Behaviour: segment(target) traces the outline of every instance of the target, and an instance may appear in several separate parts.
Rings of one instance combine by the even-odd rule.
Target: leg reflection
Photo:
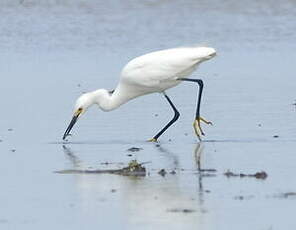
[[[167,158],[169,159],[169,161],[173,163],[173,167],[171,167],[175,169],[179,168],[179,161],[177,155],[176,155],[167,149],[163,147],[162,147],[158,142],[155,146],[156,149]]]
[[[202,171],[201,170],[201,155],[204,148],[204,147],[203,143],[199,142],[199,144],[198,142],[195,148],[194,155],[197,167],[198,172]]]
[[[202,168],[201,165],[201,159],[202,153],[204,149],[204,144],[202,143],[197,143],[194,153],[194,157],[196,162],[197,169],[199,174],[205,176],[209,176],[214,174],[209,174],[210,173],[215,173],[216,171],[216,169],[210,169]],[[208,174],[204,174],[207,173],[208,173]]]
[[[201,204],[202,204],[204,200],[203,195],[204,195],[204,191],[208,191],[206,190],[204,190],[203,183],[203,178],[206,177],[212,177],[217,175],[213,173],[217,172],[216,171],[215,169],[208,169],[202,168],[201,163],[201,158],[204,148],[204,143],[200,142],[198,142],[195,148],[194,155],[195,160],[198,173],[198,177],[199,193],[199,200]]]

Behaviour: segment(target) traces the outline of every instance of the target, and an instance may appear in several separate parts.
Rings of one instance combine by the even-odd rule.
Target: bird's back
[[[198,64],[213,57],[217,53],[213,48],[205,47],[179,47],[181,48],[176,48],[158,51],[146,54],[142,56],[136,58],[132,60],[123,68],[121,77],[121,81],[125,83],[130,84],[149,87],[161,88],[167,85],[162,83],[173,81],[177,84],[175,79],[179,78],[184,77],[190,74],[194,71]]]
[[[213,48],[203,47],[183,47],[181,48],[176,48],[152,52],[136,58],[132,60],[123,68],[120,80],[114,92],[114,97],[120,98],[120,105],[127,101],[142,95],[158,92],[162,92],[177,85],[181,82],[176,79],[181,78],[191,74],[200,63],[213,57],[217,53]]]
[[[181,48],[177,48],[158,51],[143,55],[132,60],[123,68],[120,80],[115,90],[112,94],[113,101],[117,105],[113,107],[116,108],[121,105],[134,98],[147,94],[158,92],[162,92],[177,85],[182,81],[177,80],[190,74],[194,71],[198,64],[215,56],[216,52],[213,48],[203,47],[183,47]]]

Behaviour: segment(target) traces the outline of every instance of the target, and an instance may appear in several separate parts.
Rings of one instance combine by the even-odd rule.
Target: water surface
[[[296,83],[293,70],[295,59],[295,3],[291,1],[250,1],[246,3],[235,1],[123,1],[37,1],[33,0],[15,1],[1,0],[0,5],[0,71],[2,81],[0,85],[1,102],[0,137],[1,162],[0,229],[80,229],[85,227],[115,229],[289,229],[295,227],[294,214],[295,196],[286,194],[296,191],[296,184],[293,179],[295,157],[295,93]],[[190,44],[207,44],[217,49],[218,56],[200,67],[192,76],[204,79],[205,87],[201,114],[215,124],[203,129],[207,133],[203,143],[199,144],[192,130],[197,86],[185,83],[167,92],[181,113],[180,120],[162,136],[159,145],[147,142],[173,115],[165,100],[159,94],[149,95],[132,101],[113,112],[105,113],[93,108],[78,122],[68,143],[61,142],[62,135],[69,121],[75,99],[83,92],[99,88],[113,89],[117,83],[120,70],[128,60],[145,52]],[[125,166],[133,158],[141,162],[150,161],[145,166],[149,174],[140,178],[113,175],[55,174],[55,170],[109,168]],[[223,174],[228,170],[238,173],[254,173],[264,170],[269,174],[266,180],[251,178],[228,178]],[[167,174],[164,178],[158,174],[159,169],[176,170],[176,175]],[[198,156],[201,169],[216,169],[214,173],[198,172]],[[138,147],[144,149],[133,154],[126,150],[132,147]]]

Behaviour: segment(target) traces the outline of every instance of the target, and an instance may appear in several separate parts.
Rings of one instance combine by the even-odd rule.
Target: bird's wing
[[[197,48],[191,47],[186,48],[177,48],[165,50],[150,53],[136,58],[132,60],[124,67],[122,71],[121,80],[129,84],[150,87],[156,87],[163,81],[177,80],[177,78],[186,76],[193,72],[197,65],[204,60]]]

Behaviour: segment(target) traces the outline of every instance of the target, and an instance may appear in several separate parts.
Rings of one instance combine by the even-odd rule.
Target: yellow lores
[[[77,117],[82,113],[83,109],[81,108],[80,108],[77,110],[76,111],[74,114],[74,116],[78,116]]]

